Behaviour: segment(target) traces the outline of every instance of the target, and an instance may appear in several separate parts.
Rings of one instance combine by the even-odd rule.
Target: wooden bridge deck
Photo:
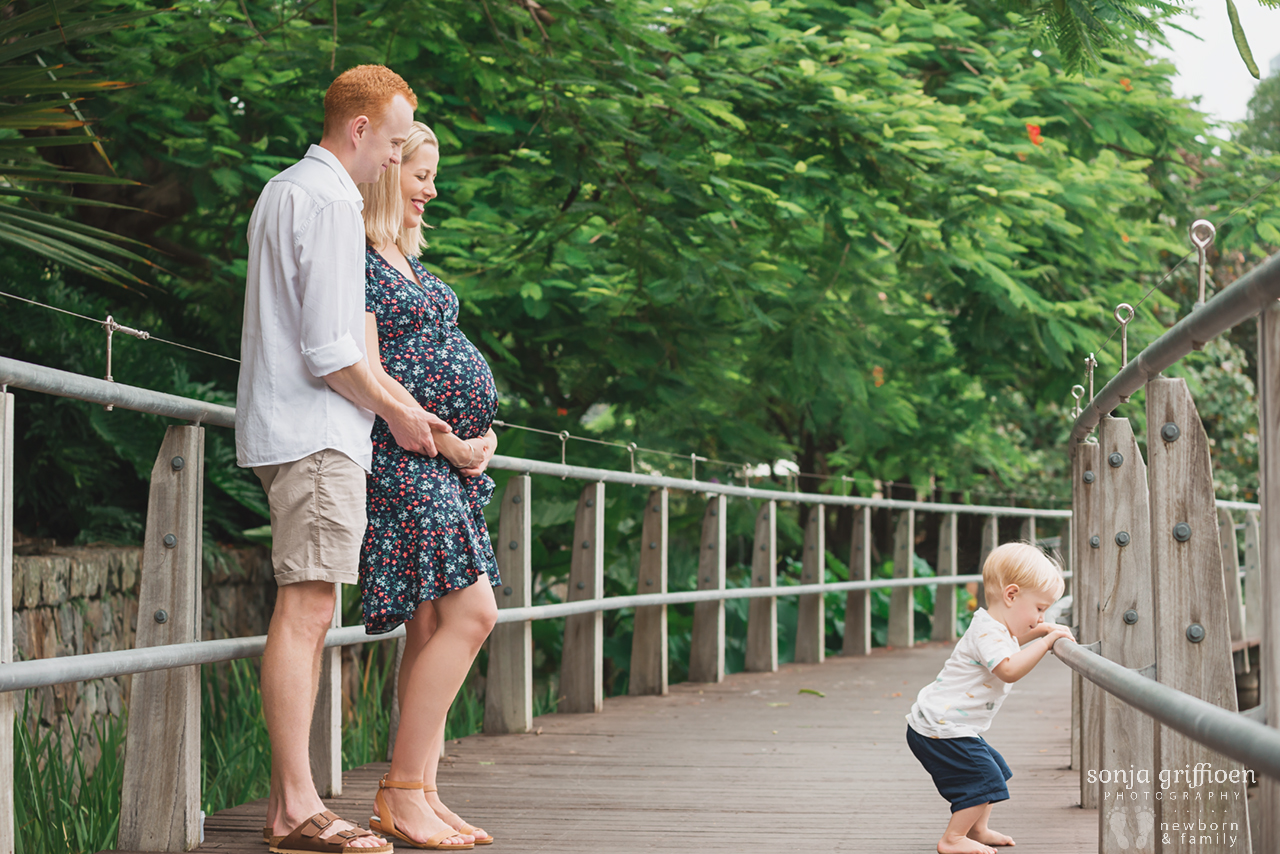
[[[861,659],[833,658],[821,665],[787,665],[775,674],[733,674],[720,685],[680,684],[666,697],[613,698],[597,715],[547,715],[534,721],[539,734],[468,738],[449,743],[439,779],[447,803],[497,838],[491,852],[626,852],[655,850],[740,851],[802,848],[807,852],[932,852],[948,815],[946,805],[906,746],[904,718],[918,689],[935,676],[951,647],[930,643],[910,650],[881,650]],[[1018,852],[1096,853],[1098,815],[1078,808],[1078,774],[1070,770],[1070,670],[1049,658],[1015,687],[987,736],[1012,766],[1011,800],[994,808],[992,826],[1015,837]],[[209,817],[202,851],[266,853],[259,834],[266,803],[258,801]],[[341,815],[367,821],[377,781],[387,766],[376,763],[345,774],[344,795],[329,803]],[[805,688],[824,692],[824,697],[798,693]]]

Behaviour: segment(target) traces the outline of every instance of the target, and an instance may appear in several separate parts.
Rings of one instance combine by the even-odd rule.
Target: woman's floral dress
[[[501,584],[483,513],[492,496],[495,482],[486,474],[465,478],[441,454],[433,458],[399,448],[383,418],[377,418],[372,432],[373,458],[367,493],[368,526],[361,553],[360,580],[366,633],[382,635],[411,618],[420,604],[473,584],[484,573],[494,587]],[[489,429],[497,408],[496,384],[486,361],[457,326],[458,296],[414,259],[409,260],[422,285],[406,278],[371,248],[366,257],[366,310],[376,315],[381,359],[384,369],[427,409],[448,423],[460,439],[482,437]]]

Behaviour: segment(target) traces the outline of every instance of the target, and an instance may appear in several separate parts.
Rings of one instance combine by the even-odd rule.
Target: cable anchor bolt
[[[1127,326],[1134,319],[1135,313],[1134,307],[1127,303],[1120,303],[1112,314],[1116,320],[1121,326],[1121,356],[1122,362],[1121,371],[1127,366],[1128,360]],[[1125,395],[1120,398],[1121,403],[1129,403],[1129,396]],[[1122,316],[1123,309],[1128,311],[1127,317]]]

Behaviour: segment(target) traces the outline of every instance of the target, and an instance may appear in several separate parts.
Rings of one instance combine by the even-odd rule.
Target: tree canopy
[[[313,3],[180,1],[171,9],[48,51],[64,66],[138,84],[82,103],[117,174],[139,184],[77,184],[77,222],[147,245],[152,286],[125,291],[31,255],[0,258],[5,289],[97,317],[110,313],[170,339],[234,357],[238,346],[248,217],[262,184],[318,139],[323,89],[345,66],[382,61],[405,75],[442,144],[438,198],[428,209],[430,247],[423,259],[460,293],[463,327],[494,366],[506,421],[737,462],[788,459],[808,474],[802,488],[869,491],[876,480],[918,489],[1060,495],[1071,386],[1081,381],[1085,356],[1098,354],[1098,386],[1119,367],[1111,311],[1122,300],[1140,306],[1129,332],[1131,353],[1190,309],[1195,271],[1183,264],[1188,223],[1203,216],[1219,224],[1215,276],[1224,283],[1280,245],[1277,154],[1217,136],[1204,115],[1171,94],[1173,67],[1133,43],[1100,52],[1094,74],[1078,75],[1059,51],[1031,39],[1025,18],[997,4],[770,0],[563,2],[344,3],[338,16]],[[24,401],[25,464],[44,492],[20,499],[19,526],[50,536],[102,537],[136,522],[159,428],[125,413],[88,412],[47,401]],[[117,347],[117,380],[230,402],[234,364],[131,340]],[[15,306],[0,338],[4,354],[100,375],[101,330]],[[234,467],[228,436],[210,440],[211,524],[222,539],[260,523],[261,489]],[[76,172],[110,172],[92,146],[41,148],[45,162]],[[1218,427],[1244,444],[1251,387],[1239,386]],[[1247,446],[1219,455],[1224,488],[1250,489]],[[579,461],[626,466],[625,451],[576,446]],[[1230,339],[1216,357],[1247,369],[1246,340]],[[517,447],[537,457],[559,454],[558,443],[523,437]],[[736,477],[736,469],[707,465],[701,476]],[[117,8],[127,14],[155,11],[138,0]]]

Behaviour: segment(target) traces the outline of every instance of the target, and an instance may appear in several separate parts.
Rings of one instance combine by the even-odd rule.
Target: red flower
[[[1119,82],[1122,87],[1127,91],[1132,91],[1132,86],[1129,78],[1121,78]]]
[[[1028,123],[1026,127],[1030,141],[1034,144],[1038,146],[1042,144],[1041,128],[1037,125]]]
[[[556,412],[558,416],[565,416],[568,414],[568,410],[564,408],[557,408]]]

